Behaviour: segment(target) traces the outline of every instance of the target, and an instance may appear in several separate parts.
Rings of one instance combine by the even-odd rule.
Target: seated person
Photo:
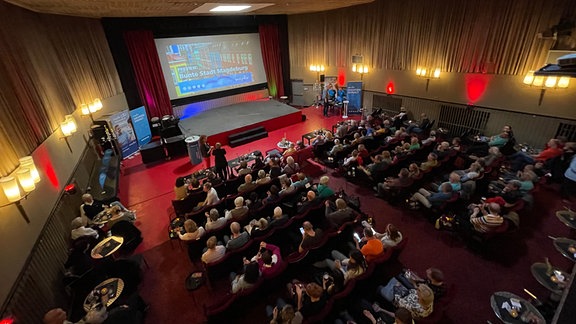
[[[254,170],[259,170],[265,168],[266,164],[264,162],[262,154],[260,151],[255,151],[254,156],[255,154],[255,159],[251,169]]]
[[[421,175],[421,171],[417,164],[415,163],[411,163],[409,166],[408,170],[409,172],[409,178],[413,180],[417,180],[420,179]]]
[[[174,190],[175,196],[175,200],[181,200],[187,197],[188,192],[187,191],[187,187],[183,177],[177,177],[176,180]]]
[[[443,183],[440,187],[438,192],[432,193],[422,188],[417,192],[409,199],[412,201],[416,201],[420,203],[427,208],[431,208],[433,206],[440,206],[444,202],[448,200],[452,197],[453,193],[452,186],[448,183]]]
[[[108,213],[111,215],[111,219],[107,222],[107,226],[110,228],[116,223],[123,220],[128,221],[132,223],[136,220],[136,216],[134,212],[132,211],[127,210],[123,210],[120,206],[116,205],[114,205],[107,209]]]
[[[302,150],[306,148],[306,145],[300,140],[298,140],[295,147],[297,151]]]
[[[279,177],[282,173],[282,170],[279,164],[279,160],[274,158],[271,158],[269,162],[270,169],[269,174],[270,177],[273,178]]]
[[[421,146],[420,145],[418,137],[414,136],[412,136],[410,142],[409,151],[414,151],[420,149]]]
[[[355,213],[352,209],[348,207],[344,199],[338,198],[335,202],[336,211],[332,206],[330,201],[328,199],[325,203],[326,208],[325,209],[325,215],[326,219],[330,222],[333,227],[338,228],[348,221],[352,221],[355,217]]]
[[[326,299],[323,288],[314,282],[304,285],[300,283],[294,284],[295,295],[296,299],[297,308],[304,318],[312,316],[322,311],[326,303]]]
[[[297,151],[293,142],[292,141],[289,145],[289,146],[282,154],[283,157],[286,157],[290,155],[295,153]]]
[[[503,189],[499,190],[499,188],[493,186],[489,186],[489,189],[497,196],[486,199],[486,202],[489,203],[494,202],[498,204],[502,207],[510,207],[517,203],[524,195],[520,190],[521,182],[517,180],[512,180],[507,183]]]
[[[357,166],[362,165],[362,159],[359,155],[358,151],[357,150],[353,150],[350,156],[343,160],[342,166],[345,168],[347,168],[350,166],[356,165]]]
[[[233,272],[230,274],[231,280],[231,292],[234,294],[246,289],[249,289],[257,282],[260,275],[258,262],[250,262],[244,265],[244,274],[237,274]]]
[[[343,150],[344,147],[343,146],[340,141],[340,139],[334,139],[334,145],[331,149],[327,154],[330,156],[334,156],[337,153]]]
[[[376,238],[380,239],[384,247],[384,248],[389,247],[394,247],[399,244],[402,240],[402,235],[400,231],[392,224],[387,225],[384,233],[380,233],[376,232],[372,226],[366,221],[362,221],[363,227],[371,230]]]
[[[300,166],[295,162],[293,157],[292,156],[288,156],[286,159],[286,164],[282,170],[282,173],[289,175],[291,175],[300,171]]]
[[[205,199],[204,201],[199,203],[197,207],[210,206],[215,204],[219,202],[220,199],[219,199],[217,191],[213,188],[211,183],[210,182],[206,182],[203,186],[203,191],[207,194]]]
[[[215,208],[212,208],[210,211],[205,213],[207,220],[205,225],[205,229],[208,231],[221,228],[222,227],[227,223],[227,219],[224,217],[220,217],[219,211]]]
[[[201,238],[204,234],[205,230],[202,226],[198,227],[197,224],[191,219],[189,219],[184,222],[183,228],[184,226],[185,233],[181,235],[181,231],[175,231],[177,232],[180,239],[184,241],[188,241],[197,240]]]
[[[305,221],[302,226],[304,232],[302,235],[302,240],[299,246],[298,252],[302,253],[306,250],[317,245],[322,239],[323,235],[323,230],[319,229],[314,230],[313,225],[309,221]]]
[[[202,185],[198,179],[195,177],[193,176],[186,181],[188,193],[199,192],[201,189],[202,191]]]
[[[419,123],[412,123],[408,126],[407,131],[407,133],[415,133],[419,134],[421,133],[428,128],[430,124],[430,120],[429,119],[425,113],[420,114],[421,119]]]
[[[369,160],[370,158],[370,154],[368,150],[366,148],[364,144],[359,144],[357,148],[359,156],[361,157],[363,161]]]
[[[309,183],[310,179],[306,177],[305,173],[299,172],[297,175],[298,180],[292,183],[291,185],[296,188],[300,188],[304,187]]]
[[[239,167],[236,169],[237,173],[237,177],[239,177],[244,176],[251,173],[252,171],[252,169],[248,167],[248,162],[244,160],[243,159],[240,163]]]
[[[368,319],[372,323],[383,323],[406,324],[412,324],[414,323],[412,315],[408,309],[401,307],[397,308],[394,313],[386,310],[380,307],[377,303],[371,304],[364,300],[361,303],[362,311],[362,315]]]
[[[279,196],[282,197],[289,194],[296,192],[299,189],[296,187],[292,186],[292,182],[291,182],[290,178],[285,177],[281,177],[280,179],[281,189],[279,193]]]
[[[429,137],[427,138],[422,141],[422,145],[426,146],[427,145],[431,144],[437,141],[436,132],[437,131],[431,131]]]
[[[496,147],[501,148],[507,143],[510,138],[510,133],[506,131],[504,131],[498,135],[495,135],[491,137],[488,143],[489,147]]]
[[[298,203],[297,211],[298,215],[303,213],[313,206],[314,206],[321,200],[317,199],[316,198],[316,193],[311,190],[307,192],[307,193],[304,201]]]
[[[278,275],[282,269],[281,265],[283,261],[280,250],[277,246],[264,242],[260,242],[260,251],[253,257],[251,261],[257,262],[259,266],[260,272],[263,278],[270,278],[274,277]],[[248,260],[245,260],[244,263],[247,264]]]
[[[239,186],[237,190],[239,194],[240,193],[249,192],[254,190],[257,186],[257,184],[256,183],[252,181],[252,175],[250,174],[246,174],[244,178],[244,183]]]
[[[511,162],[510,162],[512,170],[516,171],[522,169],[525,165],[530,164],[534,164],[537,162],[545,162],[559,156],[563,155],[563,150],[558,139],[552,138],[547,143],[547,147],[538,154],[533,155],[529,155],[522,151],[520,151],[510,156]]]
[[[232,222],[230,225],[231,237],[224,235],[223,239],[227,250],[233,250],[241,247],[245,245],[249,241],[250,237],[248,232],[240,232],[241,228],[240,224],[237,222]]]
[[[360,249],[359,241],[355,240],[356,246],[362,253],[365,257],[367,262],[371,262],[383,253],[384,247],[382,241],[375,237],[373,230],[365,227],[363,231],[364,235],[361,240],[364,244]]]
[[[262,200],[262,202],[265,206],[265,204],[277,202],[280,196],[279,195],[279,190],[277,186],[276,185],[272,185],[267,192],[267,196],[266,198]]]
[[[480,176],[483,172],[483,168],[479,162],[473,162],[468,169],[461,170],[457,170],[452,173],[454,173],[458,174],[461,178],[460,177],[461,182],[465,182],[470,180],[474,180]]]
[[[206,182],[210,182],[212,186],[213,187],[218,185],[224,182],[224,180],[215,173],[211,171],[207,171],[206,174]]]
[[[123,211],[130,211],[125,207],[121,203],[117,201],[110,203],[110,205],[105,205],[101,202],[94,199],[91,194],[87,193],[82,196],[83,204],[81,207],[82,216],[86,216],[87,218],[91,220],[101,212],[110,207],[114,206],[118,206]]]
[[[344,275],[344,284],[349,280],[357,277],[366,271],[367,267],[366,261],[363,254],[358,250],[351,250],[349,257],[347,257],[336,249],[331,252],[332,259],[326,259],[322,261],[314,263],[314,267],[328,267],[331,271],[340,270]]]
[[[240,222],[244,221],[247,216],[249,211],[248,207],[244,205],[244,197],[240,196],[236,198],[235,197],[234,202],[235,208],[229,211],[227,209],[225,212],[225,217],[227,220],[230,219],[234,221]]]
[[[263,169],[262,169],[258,171],[258,179],[256,180],[256,184],[258,185],[262,184],[266,184],[270,182],[271,180],[271,179],[266,173]]]
[[[452,140],[451,144],[450,149],[460,152],[462,150],[461,145],[461,139],[458,137],[454,137]]]
[[[207,264],[212,263],[218,261],[223,258],[226,252],[226,247],[222,245],[218,245],[217,237],[212,236],[206,241],[207,250],[202,254],[201,258],[202,262]]]
[[[334,192],[328,185],[330,178],[327,176],[322,176],[319,181],[319,183],[316,189],[318,199],[324,199],[330,197],[334,195]]]
[[[493,231],[502,225],[504,221],[503,217],[499,215],[501,210],[500,206],[496,203],[487,203],[489,204],[473,205],[471,206],[473,210],[469,220],[475,231],[482,233],[489,233]]]
[[[258,220],[254,219],[250,221],[250,222],[245,228],[252,238],[253,238],[265,235],[268,231],[269,229],[268,224],[268,220],[265,218],[261,218]]]
[[[377,192],[376,196],[383,197],[386,191],[388,191],[392,189],[404,187],[413,182],[409,177],[409,170],[405,168],[402,168],[399,173],[397,178],[388,177],[383,183],[379,183],[374,188]],[[420,170],[417,167],[416,165],[416,170]]]
[[[406,288],[411,289],[415,289],[420,284],[426,284],[433,292],[434,296],[434,300],[437,301],[446,294],[446,288],[444,282],[444,275],[442,271],[436,268],[428,268],[426,271],[426,278],[424,279],[420,278],[415,272],[408,270],[403,274],[396,277]]]
[[[461,178],[459,174],[455,172],[451,172],[449,175],[448,180],[449,181],[445,183],[449,183],[452,187],[452,191],[455,192],[459,191],[462,189],[461,186]]]
[[[295,324],[302,323],[303,319],[302,314],[296,311],[292,305],[288,304],[281,299],[278,300],[276,308],[268,305],[266,308],[267,313],[269,318],[271,318],[270,324]]]
[[[427,161],[420,164],[420,170],[425,172],[430,170],[438,165],[438,156],[434,153],[430,153],[427,157]]]
[[[442,160],[447,157],[450,153],[450,143],[444,141],[442,142],[441,142],[433,152],[434,153],[436,154],[437,158],[437,159]]]
[[[85,227],[83,219],[81,217],[77,217],[72,220],[71,225],[72,230],[71,231],[71,240],[75,240],[82,237],[91,237],[95,239],[96,241],[99,237],[99,235],[97,231],[89,227]]]
[[[359,166],[358,168],[363,171],[369,176],[370,176],[379,172],[383,172],[387,167],[390,163],[385,162],[382,155],[376,155],[373,159],[373,163],[370,164],[365,167],[363,166]]]
[[[408,309],[414,318],[419,319],[424,318],[428,316],[432,313],[433,309],[434,294],[430,287],[425,284],[420,284],[414,289],[409,289],[403,286],[396,278],[392,278],[387,285],[378,287],[379,294],[397,307],[402,307]]]
[[[499,160],[502,155],[498,147],[490,147],[488,150],[488,155],[484,156],[483,159],[484,163],[484,167],[490,167],[495,161]],[[475,155],[469,155],[469,158],[475,161],[477,161],[481,158]]]
[[[275,207],[273,212],[273,216],[268,219],[269,220],[268,227],[272,228],[277,227],[283,226],[289,220],[288,215],[283,213],[282,208],[278,206],[279,207]]]

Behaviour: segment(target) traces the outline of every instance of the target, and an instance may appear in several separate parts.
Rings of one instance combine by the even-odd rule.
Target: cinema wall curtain
[[[12,172],[18,165],[18,158],[28,155],[57,129],[64,116],[73,112],[83,103],[89,102],[95,98],[108,98],[122,93],[122,89],[106,39],[99,20],[95,19],[40,14],[0,1],[0,72],[0,176],[4,176]]]
[[[282,62],[280,50],[279,31],[278,26],[274,24],[261,24],[259,27],[259,31],[263,62],[266,73],[268,84],[269,92],[271,96],[278,98],[285,95],[282,68]]]
[[[152,31],[129,31],[124,33],[124,37],[135,74],[136,82],[141,99],[147,110],[148,116],[153,117],[161,117],[165,115],[169,115],[173,114],[170,100],[155,45]]]
[[[557,24],[562,16],[575,17],[574,0],[538,0],[528,1],[506,0],[456,0],[434,1],[407,0],[403,1],[379,1],[350,8],[312,14],[292,15],[288,17],[290,64],[294,66],[307,66],[321,62],[327,66],[350,67],[352,55],[359,54],[364,56],[365,63],[375,69],[394,70],[415,70],[419,66],[440,67],[443,71],[459,73],[485,73],[519,75],[543,65],[554,40],[538,38],[537,34]]]

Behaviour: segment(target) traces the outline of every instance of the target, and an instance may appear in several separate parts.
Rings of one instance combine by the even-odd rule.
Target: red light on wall
[[[395,87],[393,82],[389,82],[387,86],[386,85],[386,90],[387,94],[394,94],[395,90]]]
[[[14,322],[14,318],[12,317],[7,317],[9,318],[5,318],[0,320],[0,324],[13,324]]]
[[[486,90],[487,86],[489,80],[487,75],[466,75],[466,92],[468,100],[473,104],[477,102],[484,94]]]
[[[346,77],[344,69],[340,68],[339,67],[338,72],[337,81],[339,86],[343,88],[346,82]]]

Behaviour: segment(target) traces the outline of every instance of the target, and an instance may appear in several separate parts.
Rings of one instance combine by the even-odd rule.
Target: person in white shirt
[[[94,238],[94,239],[98,239],[99,235],[97,231],[91,228],[87,227],[84,226],[84,223],[82,218],[81,217],[77,217],[72,220],[71,225],[72,228],[71,233],[71,240],[75,240],[84,236],[90,236]]]
[[[222,245],[218,245],[217,239],[214,235],[207,240],[207,250],[202,255],[201,260],[206,264],[215,262],[223,258],[226,252],[226,247]]]

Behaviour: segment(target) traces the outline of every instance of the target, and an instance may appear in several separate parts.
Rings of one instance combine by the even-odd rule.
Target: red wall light
[[[482,74],[475,74],[473,75],[466,75],[465,79],[466,85],[466,90],[467,98],[470,103],[474,104],[481,99],[485,92],[489,81],[489,76]]]
[[[389,82],[386,87],[386,93],[389,94],[394,94],[395,90],[395,87],[393,82]]]
[[[339,86],[340,87],[344,87],[346,81],[346,77],[345,72],[343,68],[339,68],[338,71],[337,82]]]

